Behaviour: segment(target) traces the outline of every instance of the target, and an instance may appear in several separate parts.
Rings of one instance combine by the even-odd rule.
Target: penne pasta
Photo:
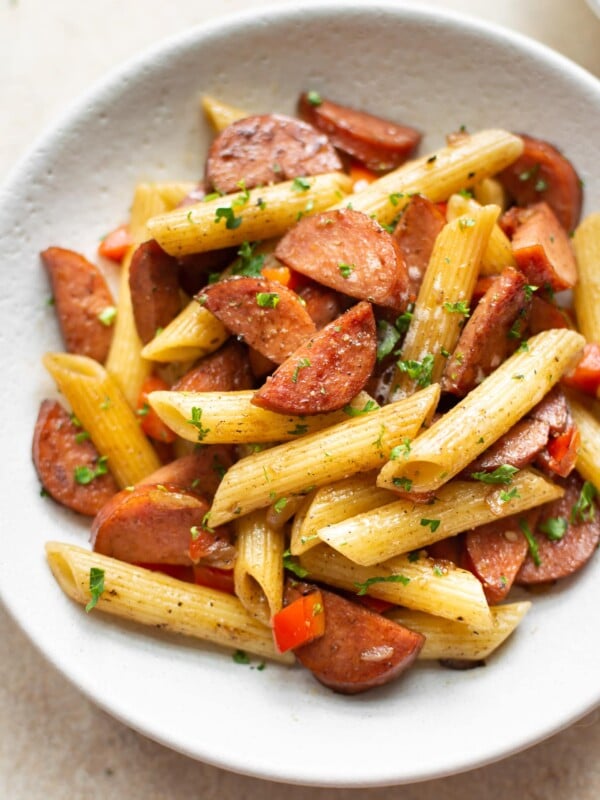
[[[318,530],[320,538],[352,561],[367,566],[379,563],[394,556],[418,549],[456,534],[559,498],[564,490],[533,470],[523,469],[514,475],[511,482],[509,500],[503,500],[503,494],[508,495],[506,488],[477,481],[454,480],[437,490],[433,503],[418,503],[403,499]]]
[[[274,413],[252,404],[253,390],[230,392],[185,392],[157,391],[149,395],[148,402],[162,420],[182,438],[206,444],[221,443],[241,444],[290,441],[349,419],[349,414],[343,410],[322,414],[301,417]],[[362,392],[349,403],[349,408],[358,411],[370,403],[376,405],[366,392]]]
[[[516,267],[516,262],[514,258],[510,241],[499,225],[495,224],[492,228],[487,244],[482,254],[479,272],[483,275],[491,275],[498,274],[507,266]],[[449,222],[459,217],[470,214],[485,204],[465,197],[459,194],[454,194],[448,199],[447,210],[447,218]],[[501,208],[501,202],[490,200],[489,203]]]
[[[495,205],[473,210],[471,216],[458,218],[446,225],[438,236],[414,307],[412,319],[403,344],[391,388],[391,398],[395,399],[411,394],[426,381],[436,383],[441,379],[448,355],[455,349],[465,317],[461,309],[469,306],[479,270],[480,261],[500,211]],[[416,369],[419,374],[413,378]]]
[[[589,342],[600,342],[600,276],[599,272],[600,258],[600,213],[594,213],[587,216],[576,229],[573,240],[578,270],[578,281],[573,290],[573,300],[579,329]]]
[[[307,179],[308,188],[296,181],[288,181],[220,197],[153,217],[148,223],[148,229],[151,237],[155,238],[164,250],[174,256],[180,256],[238,245],[245,241],[262,240],[280,236],[303,215],[325,210],[351,190],[352,182],[348,175],[336,172],[313,176]]]
[[[193,299],[179,314],[174,320],[145,345],[141,352],[144,359],[164,363],[196,360],[217,350],[224,341],[228,338],[229,334],[224,325],[209,311]]]
[[[405,485],[418,492],[434,491],[457,474],[504,433],[542,399],[577,357],[585,343],[583,337],[574,331],[566,329],[551,329],[532,337],[527,343],[527,349],[517,351],[453,408],[437,421],[412,444],[410,453],[405,460],[391,461],[382,468],[377,485],[394,490],[394,485]]]
[[[491,628],[492,623],[490,612],[481,584],[473,574],[457,567],[449,561],[436,561],[419,552],[409,556],[403,555],[372,567],[359,566],[326,545],[322,544],[300,555],[299,562],[307,571],[309,579],[326,582],[345,591],[356,592],[366,590],[366,594],[379,599],[452,620],[456,620],[485,629]]]
[[[600,464],[598,456],[600,452],[600,422],[591,409],[586,406],[583,402],[570,393],[569,398],[570,409],[575,423],[579,431],[580,437],[580,443],[577,456],[576,468],[585,480],[590,481],[595,487],[600,487]]]
[[[259,510],[238,520],[235,525],[237,536],[237,556],[234,569],[234,579],[235,593],[250,614],[265,625],[268,626],[273,615],[281,610],[283,601],[283,566],[284,536],[282,530],[276,530],[267,524],[265,510]]]
[[[508,166],[520,156],[523,150],[523,142],[519,137],[505,131],[490,129],[462,137],[454,144],[441,148],[432,154],[407,163],[371,183],[366,189],[352,196],[351,203],[354,209],[376,217],[383,224],[392,224],[409,200],[412,194],[421,193],[434,202],[445,201],[451,195],[463,188],[468,188]],[[342,208],[347,205],[347,201],[339,201],[335,208]]]
[[[324,430],[246,457],[232,466],[225,475],[216,493],[210,513],[211,525],[216,526],[289,495],[302,495],[315,488],[357,473],[371,470],[388,457],[393,447],[414,436],[436,406],[439,396],[439,386],[431,386],[409,398],[369,412],[332,426]]]
[[[121,488],[135,484],[161,466],[160,460],[140,428],[139,422],[112,376],[98,363],[88,357],[59,353],[49,353],[44,356],[43,363],[84,428],[89,434],[99,453],[107,458],[108,467]]]
[[[248,613],[238,598],[214,589],[186,583],[167,576],[71,545],[57,542],[47,542],[46,547],[47,559],[53,574],[63,591],[72,599],[81,604],[90,602],[90,569],[103,570],[104,589],[97,602],[96,609],[134,622],[208,641],[226,647],[243,650],[264,657],[285,663],[293,662],[291,655],[278,653],[273,642],[271,631]]]
[[[486,205],[491,204],[498,205],[503,213],[507,209],[509,202],[506,191],[500,181],[495,178],[484,178],[481,182],[474,185],[473,190],[474,199],[481,205]]]
[[[523,601],[490,608],[492,623],[491,627],[483,628],[438,617],[418,611],[400,608],[392,610],[385,616],[412,630],[421,633],[425,636],[425,643],[418,657],[422,660],[453,659],[478,661],[488,658],[512,634],[531,607],[531,602]]]
[[[202,109],[210,124],[217,133],[222,131],[235,121],[249,116],[248,112],[227,104],[215,97],[208,95],[203,95],[201,102]]]

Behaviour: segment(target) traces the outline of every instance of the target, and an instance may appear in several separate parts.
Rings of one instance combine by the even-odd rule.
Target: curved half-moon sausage
[[[409,292],[412,299],[416,298],[432,253],[436,238],[446,223],[445,217],[438,206],[422,195],[417,195],[410,200],[394,230],[393,235],[403,254],[408,273],[409,283]]]
[[[524,143],[524,152],[515,162],[500,173],[497,177],[519,206],[525,206],[542,201],[546,202],[553,210],[566,232],[572,231],[579,220],[582,206],[582,183],[570,161],[548,142],[525,135],[519,134]]]
[[[340,170],[342,166],[338,156],[326,136],[305,122],[282,115],[268,114],[248,117],[232,123],[215,138],[208,153],[205,176],[208,185],[218,191],[225,193],[236,192],[242,186],[246,189],[300,177]]]
[[[253,397],[254,404],[275,412],[284,414],[305,415],[324,413],[342,408],[363,388],[369,377],[375,363],[377,342],[374,316],[370,303],[361,302],[324,328],[292,354],[267,380],[265,384]]]
[[[305,93],[300,96],[298,106],[300,115],[328,136],[330,141],[341,150],[357,159],[368,168],[375,171],[388,171],[404,163],[412,154],[420,142],[421,134],[416,129],[396,123],[368,113],[337,104],[309,93]]]
[[[102,322],[102,313],[114,307],[114,301],[104,278],[98,268],[76,252],[58,247],[50,247],[39,254],[50,278],[57,315],[65,345],[68,352],[90,357],[101,363],[106,359],[111,342],[113,330],[109,321]]]
[[[303,666],[311,670],[317,680],[337,692],[348,694],[355,694],[386,683],[397,677],[414,662],[425,641],[424,637],[376,613],[326,590],[321,589],[325,619],[325,634],[318,639],[295,649],[294,653]],[[296,598],[298,590],[287,591],[286,597],[287,603]],[[303,585],[303,594],[308,588]],[[311,592],[316,587],[308,587]]]
[[[499,603],[506,597],[512,586],[516,576],[527,555],[528,545],[519,525],[518,517],[508,517],[478,527],[468,532],[465,537],[466,568],[473,572],[482,584],[487,600],[490,605]]]
[[[298,294],[306,304],[306,310],[318,329],[320,329],[338,317],[343,311],[346,306],[342,303],[344,299],[340,294],[312,281],[297,290]]]
[[[207,501],[196,494],[168,484],[153,485],[138,485],[131,491],[125,489],[111,499],[100,511],[94,520],[91,535],[93,549],[97,552],[130,563],[140,563],[192,565],[201,561],[222,568],[231,568],[234,556],[234,550],[227,527],[220,527],[212,531],[205,528],[205,516],[210,508]]]
[[[296,294],[279,283],[259,278],[241,277],[220,281],[205,288],[197,298],[209,310],[235,335],[243,337],[244,341],[275,363],[281,363],[312,335],[316,332],[315,325]]]
[[[465,468],[464,472],[467,476],[474,472],[491,472],[505,464],[521,469],[532,462],[547,445],[549,436],[549,425],[541,420],[531,419],[522,419]]]
[[[183,490],[205,497],[212,497],[216,492],[218,486],[225,472],[233,463],[230,447],[225,445],[205,445],[202,449],[176,459],[166,464],[143,479],[136,485],[165,485],[176,486]]]
[[[97,473],[100,456],[87,434],[57,401],[46,399],[41,404],[34,432],[32,453],[34,464],[44,489],[58,502],[81,514],[93,516],[118,492],[118,485],[109,471]]]
[[[217,352],[202,359],[197,365],[184,375],[170,388],[174,391],[193,391],[197,392],[210,391],[238,391],[252,388],[254,384],[248,360],[247,349],[239,342],[233,340],[224,344]]]
[[[166,327],[180,311],[180,302],[177,260],[163,251],[155,240],[149,240],[138,247],[132,257],[129,275],[129,282],[134,318],[138,334],[144,345],[152,340],[159,329]]]
[[[399,310],[406,308],[408,297],[408,274],[401,251],[395,239],[374,220],[365,214],[351,209],[344,209],[324,212],[302,219],[278,243],[275,252],[277,258],[293,269],[321,283],[347,295]]]

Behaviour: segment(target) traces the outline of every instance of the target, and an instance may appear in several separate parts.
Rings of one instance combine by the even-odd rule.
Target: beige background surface
[[[0,606],[0,797],[9,800],[53,800],[60,798],[151,800],[166,798],[174,800],[254,800],[265,797],[285,797],[291,800],[351,800],[404,800],[597,800],[600,796],[600,712],[594,712],[574,726],[530,750],[499,763],[463,775],[407,787],[365,790],[322,790],[282,786],[227,773],[180,756],[136,734],[95,707],[48,665]],[[60,111],[106,71],[165,36],[245,7],[268,5],[260,0],[224,0],[209,3],[201,0],[21,0],[0,0],[0,180]],[[582,0],[502,0],[497,4],[484,0],[431,0],[431,5],[467,12],[525,33],[558,50],[600,77],[600,23]]]

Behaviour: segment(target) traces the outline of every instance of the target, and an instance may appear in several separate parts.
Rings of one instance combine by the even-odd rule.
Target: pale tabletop
[[[194,798],[232,800],[284,797],[290,800],[342,800],[359,797],[363,800],[480,800],[597,800],[600,796],[600,714],[598,710],[551,739],[505,761],[458,776],[405,787],[364,790],[333,790],[283,786],[232,774],[188,759],[140,736],[95,707],[46,662],[0,606],[0,797],[9,800],[43,800],[68,799],[187,800]],[[46,126],[89,85],[118,64],[162,38],[208,20],[252,6],[268,5],[261,0],[168,0],[97,0],[93,3],[71,0],[0,0],[0,109],[0,181]],[[600,24],[583,0],[503,0],[497,4],[481,0],[430,0],[429,4],[466,12],[519,31],[551,46],[600,77]]]

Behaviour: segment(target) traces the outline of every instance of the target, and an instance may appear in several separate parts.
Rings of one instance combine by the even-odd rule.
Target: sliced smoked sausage
[[[361,212],[349,209],[324,212],[302,219],[278,243],[275,252],[277,258],[293,269],[327,286],[352,297],[365,300],[400,311],[406,307],[408,299],[408,275],[403,256],[395,239],[374,220]]]
[[[180,311],[180,302],[177,260],[163,251],[156,241],[150,240],[138,246],[132,257],[129,275],[129,284],[134,317],[137,331],[141,341],[145,344],[154,338],[158,330],[167,326]]]
[[[522,419],[465,468],[464,472],[467,476],[474,472],[490,472],[507,463],[519,469],[533,462],[536,457],[547,446],[549,435],[549,425],[542,421],[534,419]]]
[[[324,328],[292,354],[274,373],[254,396],[252,403],[281,414],[306,415],[324,413],[342,408],[364,387],[375,364],[377,342],[374,316],[370,303],[361,302]]]
[[[224,474],[233,462],[230,445],[205,445],[199,450],[171,461],[141,480],[137,485],[171,485],[204,497],[213,497]]]
[[[113,329],[108,319],[103,323],[101,318],[103,313],[114,308],[114,301],[106,282],[98,268],[76,252],[58,247],[50,247],[39,254],[50,278],[57,315],[65,345],[68,352],[90,357],[101,363],[106,360],[112,337]]]
[[[325,133],[333,144],[344,152],[354,157],[368,168],[377,172],[390,170],[402,164],[413,154],[421,139],[421,133],[413,128],[396,123],[368,113],[334,103],[319,96],[312,92],[301,94],[298,106],[300,115],[317,128]]]
[[[466,568],[473,572],[481,582],[489,605],[500,603],[508,594],[517,574],[527,555],[528,545],[519,525],[518,517],[512,516],[477,527],[465,535]]]
[[[432,253],[436,238],[446,223],[445,217],[437,205],[421,195],[417,195],[410,200],[394,230],[393,235],[401,249],[408,272],[410,299],[416,298]]]
[[[103,467],[99,467],[100,455],[86,433],[57,401],[47,399],[42,402],[35,426],[32,451],[34,464],[43,487],[56,501],[81,514],[93,517],[118,491],[118,485],[109,471],[103,472]]]
[[[243,338],[246,343],[277,364],[281,363],[312,335],[316,332],[315,325],[300,301],[298,295],[279,283],[259,278],[241,277],[220,281],[205,288],[197,297],[198,302],[204,305],[234,334]]]
[[[174,391],[192,391],[196,392],[217,391],[237,391],[253,388],[253,379],[248,358],[247,348],[239,342],[232,340],[223,345],[217,352],[204,358],[170,388]]]
[[[295,178],[340,170],[342,166],[338,156],[326,136],[305,122],[278,114],[249,116],[231,124],[216,137],[209,150],[205,174],[207,185],[222,193],[236,192],[242,187],[248,189]]]

